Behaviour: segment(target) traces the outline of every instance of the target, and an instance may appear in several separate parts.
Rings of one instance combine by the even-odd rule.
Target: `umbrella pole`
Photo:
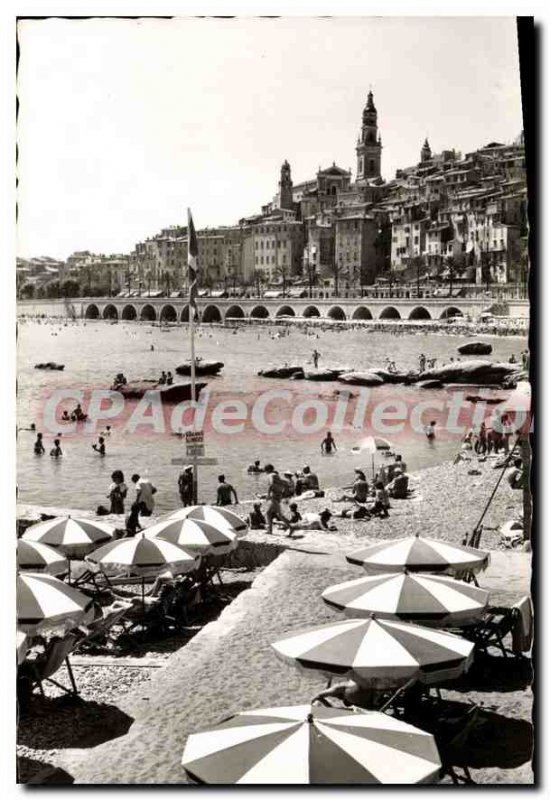
[[[143,575],[141,580],[142,598],[142,607],[144,613],[145,611],[145,578]]]

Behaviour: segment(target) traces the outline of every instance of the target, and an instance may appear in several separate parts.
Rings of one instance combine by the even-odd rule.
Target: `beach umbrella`
[[[49,546],[39,542],[27,541],[18,538],[17,545],[17,565],[18,569],[24,571],[41,572],[53,575],[58,575],[67,571],[68,565],[68,561],[60,552]]]
[[[23,540],[42,543],[58,549],[69,558],[82,558],[93,550],[101,543],[112,539],[114,530],[110,525],[94,520],[68,516],[62,516],[38,523],[27,529],[23,535]]]
[[[191,506],[182,508],[166,516],[171,519],[183,519],[188,518],[205,522],[221,530],[231,530],[239,539],[248,532],[248,527],[245,521],[234,512],[224,507],[216,507],[205,505],[203,506]]]
[[[401,686],[412,678],[428,685],[458,677],[469,668],[473,655],[474,645],[458,636],[430,628],[399,621],[379,619],[372,615],[369,619],[350,619],[295,632],[272,644],[277,654],[284,660],[306,670],[316,670],[332,675],[344,675],[369,688],[381,690]]]
[[[93,605],[92,599],[70,586],[56,578],[45,574],[25,572],[18,574],[16,588],[17,625],[24,632],[33,633],[57,626],[62,623],[71,623],[74,627],[82,622]]]
[[[322,597],[326,603],[340,610],[350,617],[368,617],[374,612],[378,618],[395,618],[443,627],[472,623],[480,617],[486,608],[489,598],[489,592],[453,578],[406,572],[394,573],[364,577],[331,586],[323,592]]]
[[[367,436],[350,449],[353,454],[359,454],[365,452],[371,453],[371,464],[373,479],[375,472],[374,455],[376,452],[389,451],[392,446],[389,441],[381,437]]]
[[[201,558],[199,554],[190,552],[176,544],[160,539],[147,539],[144,533],[140,533],[134,536],[108,543],[87,556],[86,560],[95,564],[103,571],[121,570],[141,576],[142,601],[145,605],[145,577],[168,569],[176,575],[193,571],[199,566]]]
[[[167,519],[148,528],[144,534],[147,539],[160,539],[182,547],[191,552],[203,555],[223,555],[229,553],[237,547],[238,542],[236,534],[227,529],[220,529],[201,520],[196,520],[188,517],[181,519]]]
[[[450,571],[475,573],[486,568],[490,559],[489,553],[474,548],[449,543],[416,535],[411,537],[377,543],[345,556],[348,562],[361,566],[368,572],[380,572],[399,571],[405,568],[411,571],[428,571],[435,572]]]
[[[23,664],[29,648],[29,637],[27,633],[21,629],[17,628],[16,633],[16,643],[17,665]]]
[[[298,705],[287,707],[268,708],[245,711],[224,721],[213,729],[190,735],[184,748],[182,764],[189,778],[194,782],[206,784],[296,784],[404,784],[437,783],[440,773],[441,763],[433,735],[380,712],[331,708],[320,705]]]

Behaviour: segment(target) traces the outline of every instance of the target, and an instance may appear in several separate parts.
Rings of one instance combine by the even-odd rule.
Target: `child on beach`
[[[255,530],[260,529],[266,527],[266,520],[264,515],[261,509],[261,503],[255,502],[253,505],[253,511],[249,515],[247,521],[250,529]]]

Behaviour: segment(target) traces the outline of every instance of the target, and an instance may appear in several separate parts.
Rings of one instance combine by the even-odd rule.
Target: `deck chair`
[[[472,707],[465,712],[453,717],[443,715],[440,719],[434,732],[435,739],[441,758],[443,775],[449,775],[454,784],[475,784],[466,761],[468,745],[477,747],[478,741],[482,747],[482,741],[479,733],[483,726],[483,722],[480,718],[480,707],[476,705]]]
[[[63,638],[55,637],[50,640],[43,655],[29,664],[34,680],[33,687],[37,684],[43,697],[44,695],[43,682],[48,681],[69,695],[78,696],[78,691],[68,656],[74,651],[80,638],[77,632],[71,632]],[[71,685],[70,690],[51,677],[61,668],[64,663],[66,665]]]
[[[511,607],[489,607],[485,616],[479,624],[462,629],[463,635],[473,641],[478,650],[485,652],[491,647],[498,648],[504,657],[515,656],[529,650],[532,642],[533,620],[531,598],[527,596]],[[511,646],[505,645],[505,640],[509,635],[513,636]]]
[[[111,633],[114,626],[121,623],[128,612],[132,607],[132,603],[118,600],[111,605],[103,610],[103,616],[95,620],[83,629],[84,637],[77,644],[75,650],[79,650],[88,646],[96,643],[104,638],[108,641],[112,641]]]

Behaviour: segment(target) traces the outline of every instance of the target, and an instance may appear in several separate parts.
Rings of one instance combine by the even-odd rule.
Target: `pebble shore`
[[[323,605],[318,595],[328,585],[357,575],[357,569],[346,564],[342,555],[371,541],[400,538],[421,531],[423,535],[458,543],[473,529],[499,475],[490,459],[477,465],[481,475],[467,475],[472,465],[443,464],[412,475],[413,494],[410,500],[393,501],[389,519],[365,521],[337,520],[337,533],[306,532],[303,538],[289,539],[282,533],[253,532],[243,541],[243,551],[270,547],[276,560],[264,569],[256,564],[228,574],[226,578],[242,583],[240,594],[214,621],[198,630],[188,643],[183,640],[156,642],[137,654],[105,662],[98,656],[75,657],[75,675],[83,701],[70,706],[48,686],[46,700],[36,696],[34,711],[19,722],[19,782],[63,780],[64,771],[78,783],[184,783],[178,763],[187,733],[215,722],[241,708],[303,700],[320,687],[319,681],[278,663],[269,645],[277,633],[334,618],[335,613]],[[503,550],[498,531],[486,530],[480,547],[494,551],[491,602],[513,602],[529,590],[530,554]],[[468,697],[522,727],[525,739],[532,708],[531,691],[471,692]],[[501,484],[484,523],[495,528],[521,513],[521,492],[512,491],[505,480]],[[486,783],[531,783],[532,777],[528,757],[514,768],[482,764],[475,781]],[[338,508],[334,500],[341,490],[328,490],[326,498],[299,502],[300,511],[317,511],[325,507]],[[232,507],[243,516],[249,513],[251,502]],[[30,510],[21,508],[20,518]],[[62,669],[56,678],[65,679]]]

